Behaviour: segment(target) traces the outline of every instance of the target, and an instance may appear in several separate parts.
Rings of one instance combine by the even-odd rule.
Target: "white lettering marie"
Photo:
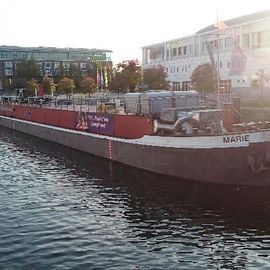
[[[249,142],[250,140],[249,135],[237,135],[235,136],[229,136],[223,137],[223,143],[232,143],[245,142]]]

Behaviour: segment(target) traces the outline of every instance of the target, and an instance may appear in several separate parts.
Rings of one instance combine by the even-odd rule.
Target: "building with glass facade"
[[[108,50],[98,49],[70,48],[41,47],[30,47],[8,46],[0,46],[0,89],[5,88],[5,81],[8,80],[12,80],[12,79],[16,73],[16,69],[19,62],[23,60],[28,60],[33,59],[39,67],[40,71],[40,77],[46,74],[49,76],[57,76],[59,73],[59,68],[60,64],[63,66],[65,73],[68,73],[71,63],[79,67],[82,74],[84,74],[89,68],[90,70],[94,63],[100,62],[99,63],[111,65],[111,55],[112,51]]]

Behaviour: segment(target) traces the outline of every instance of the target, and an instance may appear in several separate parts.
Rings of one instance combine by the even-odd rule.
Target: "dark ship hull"
[[[181,136],[177,137],[146,135],[140,138],[132,138],[130,139],[92,133],[37,123],[32,121],[17,119],[10,115],[8,116],[0,116],[0,126],[5,127],[57,143],[107,159],[152,172],[173,177],[220,184],[266,186],[270,185],[270,130],[258,131],[227,135],[195,136]]]

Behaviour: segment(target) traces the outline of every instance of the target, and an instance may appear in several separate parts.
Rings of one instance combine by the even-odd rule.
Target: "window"
[[[232,38],[225,38],[225,48],[231,48],[232,46]]]
[[[51,63],[49,62],[45,62],[45,66],[44,64],[46,70],[46,68],[51,68]]]
[[[182,53],[182,48],[180,47],[178,47],[178,55],[181,55]]]
[[[263,47],[262,46],[262,32],[253,32],[251,35],[252,48],[254,49],[259,48]]]
[[[65,74],[68,74],[70,67],[70,63],[66,62],[63,62],[63,66],[64,68]]]
[[[60,63],[58,62],[54,62],[54,75],[57,76],[59,75],[59,67]]]
[[[218,42],[218,48],[221,49],[223,48],[223,39],[219,39]]]
[[[54,62],[54,69],[58,69],[60,64],[59,62]]]
[[[231,80],[220,80],[220,93],[223,94],[229,94],[231,91]]]
[[[12,62],[5,62],[4,66],[5,64],[5,68],[12,68]]]
[[[266,47],[270,47],[270,30],[268,30],[260,32],[260,37],[261,47],[266,48]]]
[[[80,69],[82,70],[86,70],[87,68],[87,63],[80,63]]]
[[[69,69],[70,67],[70,63],[64,62],[63,65],[65,69]]]
[[[261,48],[261,43],[262,41],[261,36],[261,32],[257,32],[257,48]]]
[[[185,46],[183,46],[183,54],[186,55],[187,51],[187,47]]]
[[[245,34],[243,37],[243,46],[247,48],[251,47],[250,46],[250,35],[249,34]]]
[[[270,45],[270,30],[266,30],[268,31],[265,31],[265,47],[268,47],[269,49]]]
[[[12,62],[4,62],[5,70],[5,76],[12,76],[13,74],[13,70],[12,66],[13,68]]]
[[[190,90],[190,81],[183,81],[182,85],[182,89],[183,91],[187,91]]]
[[[181,83],[179,82],[173,82],[173,91],[179,91],[180,89]]]

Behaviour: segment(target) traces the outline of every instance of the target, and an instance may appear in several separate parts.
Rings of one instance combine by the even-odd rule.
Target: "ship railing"
[[[231,95],[229,94],[221,94],[218,96],[217,94],[203,93],[204,94],[200,94],[199,99],[199,103],[204,106],[211,108],[217,108],[219,103],[221,109],[223,108],[224,104],[231,103]]]
[[[56,109],[67,110],[85,111],[92,112],[96,111],[97,107],[102,103],[106,104],[110,103],[110,104],[114,102],[119,104],[119,106],[123,105],[123,100],[119,99],[116,102],[116,99],[112,99],[108,97],[95,97],[91,98],[87,97],[74,97],[76,98],[60,96],[55,97],[49,96],[35,96],[31,97],[19,98],[16,96],[0,96],[0,103],[4,104],[19,105],[25,106],[42,107],[48,107]]]

